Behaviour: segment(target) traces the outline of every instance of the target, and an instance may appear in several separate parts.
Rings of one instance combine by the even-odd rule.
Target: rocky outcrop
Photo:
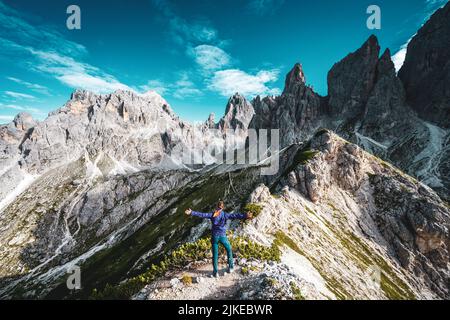
[[[403,83],[406,90],[407,98],[408,103],[417,111],[421,118],[432,122],[440,126],[450,128],[450,12],[450,3],[447,3],[444,7],[436,11],[426,23],[421,27],[417,33],[408,44],[406,57],[403,65],[398,74]]]
[[[5,160],[6,161],[15,156],[19,152],[18,147],[24,138],[25,139],[27,134],[35,127],[37,123],[30,114],[23,112],[17,114],[11,123],[0,127],[0,163]]]
[[[40,173],[64,163],[77,160],[87,152],[91,158],[96,158],[100,152],[106,153],[113,159],[126,162],[133,166],[149,166],[158,162],[168,150],[169,146],[164,144],[164,135],[172,136],[176,129],[184,125],[173,113],[167,103],[158,94],[152,93],[141,95],[124,91],[120,91],[107,95],[97,95],[84,91],[76,91],[68,102],[60,109],[50,114],[48,118],[34,127],[33,132],[20,144],[21,153],[20,166],[30,172]],[[171,138],[176,141],[176,136]]]
[[[380,49],[378,42],[376,37],[372,35],[359,49],[345,57],[344,59],[334,65],[328,73],[328,103],[332,114],[341,118],[354,118],[364,114],[365,106],[376,81],[376,72]]]
[[[328,97],[321,97],[305,84],[305,76],[300,64],[296,64],[286,77],[285,88],[282,95],[278,97],[255,98],[252,102],[255,109],[255,114],[250,124],[251,128],[261,129],[272,128],[280,130],[281,147],[310,138],[316,130],[322,127],[334,130],[341,136],[370,152],[398,166],[403,170],[425,182],[439,192],[444,199],[449,199],[450,182],[446,179],[450,160],[448,154],[448,130],[424,122],[408,104],[403,83],[397,76],[388,48],[379,57],[380,49],[376,36],[371,36],[361,47],[334,65],[328,74]]]
[[[448,262],[450,258],[450,212],[448,207],[430,188],[407,176],[383,161],[368,154],[358,147],[343,140],[328,131],[323,130],[312,139],[308,147],[317,152],[309,160],[299,164],[288,176],[287,181],[289,186],[298,190],[314,203],[320,204],[331,200],[330,195],[337,196],[335,187],[347,193],[357,201],[358,197],[365,198],[358,208],[375,222],[376,228],[371,228],[369,232],[379,232],[390,247],[393,255],[408,272],[416,277],[440,298],[448,298],[450,293],[449,282],[450,278]],[[306,154],[310,150],[301,149],[300,155]]]
[[[225,114],[220,120],[217,127],[222,130],[234,130],[238,129],[242,130],[246,130],[254,114],[254,110],[252,105],[240,94],[237,93],[229,99],[225,109]]]
[[[312,88],[306,85],[304,72],[300,64],[296,64],[291,71],[287,74],[285,82],[285,88],[282,95],[278,97],[266,97],[261,99],[258,95],[252,102],[255,109],[255,115],[250,124],[250,128],[263,129],[280,129],[280,142],[283,147],[297,141],[301,141],[307,137],[313,130],[321,124],[321,118],[326,112],[323,98],[314,92]]]
[[[376,36],[372,36],[358,49],[333,66],[328,75],[328,99],[329,108],[334,117],[339,119],[337,132],[355,142],[359,142],[367,149],[382,156],[388,147],[396,143],[399,138],[413,133],[417,128],[422,126],[412,110],[406,103],[404,90],[401,82],[396,75],[389,48],[379,58],[380,48]],[[368,143],[363,137],[369,137],[372,143]]]

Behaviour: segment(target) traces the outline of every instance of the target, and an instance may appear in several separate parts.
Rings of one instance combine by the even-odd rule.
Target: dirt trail
[[[135,298],[139,300],[187,300],[218,299],[223,300],[237,298],[241,284],[245,279],[241,272],[241,268],[237,265],[233,273],[226,273],[225,266],[219,266],[219,277],[215,278],[211,277],[212,271],[212,267],[210,263],[203,262],[191,266],[182,271],[175,272],[146,286]],[[188,276],[192,278],[192,284],[184,284],[181,280],[184,276]]]

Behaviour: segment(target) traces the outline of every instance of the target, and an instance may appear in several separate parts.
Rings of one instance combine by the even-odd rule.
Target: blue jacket
[[[202,218],[207,218],[211,220],[212,226],[212,236],[217,237],[226,236],[227,225],[226,224],[228,220],[233,219],[246,219],[248,215],[240,213],[229,213],[222,211],[217,217],[213,217],[213,213],[204,213],[193,211],[191,213],[192,216],[196,216]]]

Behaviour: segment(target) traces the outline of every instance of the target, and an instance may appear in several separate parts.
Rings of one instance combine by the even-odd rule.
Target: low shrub
[[[252,213],[254,218],[258,216],[261,212],[263,208],[262,206],[254,203],[248,203],[244,206],[243,211],[246,212],[250,212]]]
[[[186,274],[182,276],[181,281],[184,285],[191,285],[193,282],[192,277]]]
[[[168,254],[157,264],[152,264],[146,272],[115,285],[107,284],[103,290],[94,289],[91,295],[90,299],[129,299],[146,285],[152,282],[157,278],[162,276],[168,271],[182,268],[191,262],[198,261],[211,257],[211,242],[209,238],[202,238],[194,242],[183,244]],[[231,232],[228,239],[233,248],[235,255],[247,259],[254,259],[264,261],[280,261],[281,252],[277,245],[274,244],[270,247],[260,245],[250,240],[246,237],[234,236]]]

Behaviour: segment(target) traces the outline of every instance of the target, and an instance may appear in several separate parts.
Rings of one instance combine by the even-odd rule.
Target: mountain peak
[[[26,112],[20,112],[14,117],[13,122],[16,128],[20,129],[25,131],[35,126],[37,122],[33,119],[32,115]]]
[[[285,87],[284,92],[289,92],[293,91],[291,89],[298,84],[304,85],[306,81],[302,66],[300,63],[296,63],[289,73],[286,76],[285,83]]]
[[[435,12],[430,18],[419,30],[409,43],[404,63],[398,74],[405,88],[408,104],[424,119],[446,128],[450,128],[450,84],[450,44],[450,1],[445,6]]]
[[[228,101],[226,108],[224,117],[220,121],[218,126],[222,129],[226,129],[247,128],[254,114],[254,110],[253,105],[249,103],[245,97],[238,93],[235,93]]]
[[[363,45],[363,46],[365,45],[375,47],[373,46],[377,46],[379,45],[378,38],[377,39],[376,35],[373,34],[369,36],[369,37]]]

